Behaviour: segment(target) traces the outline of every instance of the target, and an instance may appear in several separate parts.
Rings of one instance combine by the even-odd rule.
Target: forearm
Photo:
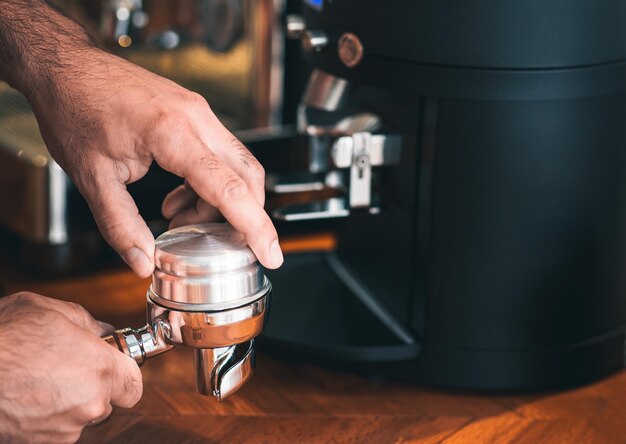
[[[30,98],[41,93],[56,90],[59,77],[69,70],[76,69],[80,70],[81,56],[85,51],[94,51],[94,46],[86,30],[71,20],[42,0],[0,0],[0,77],[14,87]]]

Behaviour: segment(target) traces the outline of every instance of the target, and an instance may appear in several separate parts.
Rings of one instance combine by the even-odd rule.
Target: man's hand
[[[283,260],[276,231],[264,208],[264,170],[255,158],[218,120],[204,99],[172,82],[92,46],[81,28],[38,0],[0,0],[0,74],[27,97],[37,117],[42,135],[51,154],[72,179],[89,204],[97,223],[105,238],[140,276],[148,276],[153,270],[154,240],[125,186],[144,177],[153,159],[163,168],[185,179],[187,186],[167,199],[163,208],[164,214],[170,217],[180,213],[174,222],[200,222],[215,207],[246,239],[262,264],[270,269],[279,267]],[[189,196],[200,198],[197,203],[189,204]]]
[[[0,394],[0,442],[76,442],[84,426],[107,418],[112,410],[111,404],[122,407],[132,407],[142,396],[142,377],[136,362],[104,342],[100,337],[108,332],[79,305],[51,299],[31,293],[19,293],[0,299]]]

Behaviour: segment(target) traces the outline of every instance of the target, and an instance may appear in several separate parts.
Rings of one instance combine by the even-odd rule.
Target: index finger
[[[283,257],[278,241],[278,235],[268,215],[258,201],[251,192],[246,182],[205,145],[199,141],[192,145],[188,145],[186,156],[173,155],[169,152],[156,154],[155,158],[159,165],[175,174],[182,175],[197,194],[204,200],[217,208],[233,227],[244,235],[248,244],[262,264],[268,268],[277,268],[283,263]]]

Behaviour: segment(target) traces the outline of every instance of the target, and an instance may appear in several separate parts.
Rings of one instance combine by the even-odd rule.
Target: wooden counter
[[[304,364],[286,364],[258,352],[257,370],[252,380],[235,395],[221,403],[195,393],[191,353],[187,350],[175,350],[146,363],[142,369],[145,385],[143,398],[132,410],[117,409],[107,424],[85,430],[81,439],[83,443],[198,443],[202,442],[237,443],[407,443],[411,442],[480,443],[486,442],[557,443],[626,443],[626,373],[622,372],[600,382],[568,392],[519,396],[445,392],[407,384],[366,380],[350,374],[331,371]],[[83,277],[50,281],[36,281],[17,277],[4,283],[7,293],[25,289],[82,304],[98,318],[112,323],[118,327],[143,325],[147,282],[122,269],[102,272]]]

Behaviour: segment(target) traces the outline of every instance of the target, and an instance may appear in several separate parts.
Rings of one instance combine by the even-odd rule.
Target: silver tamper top
[[[209,223],[186,226],[171,230],[158,237],[156,241],[155,260],[156,269],[153,275],[151,298],[159,304],[172,309],[188,311],[219,311],[248,304],[263,296],[269,288],[269,284],[256,257],[247,245],[244,236],[227,224]]]

